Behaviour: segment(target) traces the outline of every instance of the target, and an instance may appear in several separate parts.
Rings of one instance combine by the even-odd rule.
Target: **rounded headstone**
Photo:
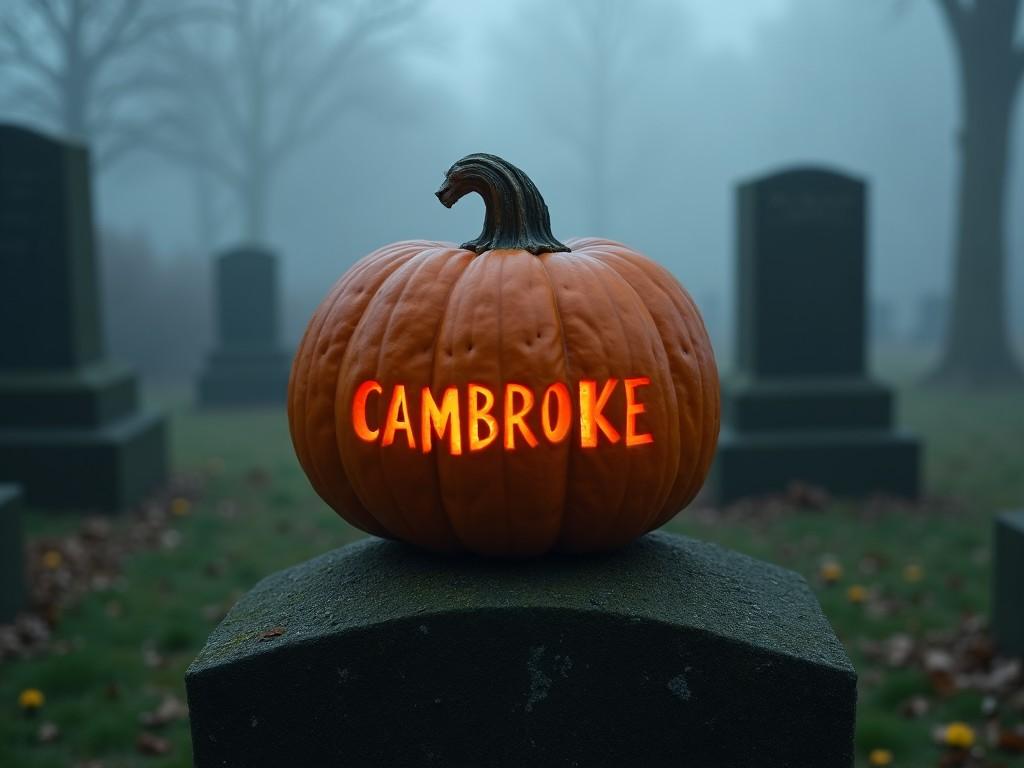
[[[345,765],[529,766],[646,765],[837,767],[851,765],[857,675],[804,580],[795,574],[703,542],[653,533],[618,552],[601,556],[544,558],[519,563],[432,556],[395,542],[367,539],[266,578],[230,611],[186,674],[196,766]]]

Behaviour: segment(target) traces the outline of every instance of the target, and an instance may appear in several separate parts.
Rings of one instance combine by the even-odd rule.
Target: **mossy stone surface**
[[[798,575],[703,542],[655,532],[614,554],[507,562],[428,555],[398,543],[367,539],[266,578],[233,607],[186,674],[196,766],[335,765],[541,766],[546,765],[851,766],[857,676],[806,583]]]

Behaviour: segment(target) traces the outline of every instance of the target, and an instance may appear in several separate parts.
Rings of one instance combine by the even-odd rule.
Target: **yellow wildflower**
[[[856,585],[851,585],[847,591],[847,598],[851,603],[858,604],[865,602],[868,594],[867,589],[861,585],[854,584]]]
[[[822,580],[829,584],[835,583],[841,579],[843,574],[842,566],[837,561],[826,561],[820,566],[819,574]]]
[[[944,738],[945,744],[951,747],[962,749],[969,749],[975,744],[975,732],[970,726],[962,722],[954,722],[946,726],[944,733]]]
[[[23,690],[19,695],[18,700],[19,707],[23,710],[28,711],[35,711],[42,707],[45,702],[45,696],[40,690],[32,688]]]
[[[915,583],[920,582],[923,578],[923,570],[921,566],[917,564],[909,564],[904,567],[903,574],[904,580],[909,583]]]
[[[49,570],[56,570],[63,564],[63,558],[61,552],[57,550],[47,550],[42,556],[42,563],[45,568]]]
[[[868,759],[869,765],[878,767],[892,765],[894,758],[893,753],[887,749],[874,749],[869,754]]]

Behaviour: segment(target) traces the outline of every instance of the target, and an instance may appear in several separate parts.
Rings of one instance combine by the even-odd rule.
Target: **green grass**
[[[105,768],[124,766],[190,766],[187,721],[178,721],[153,731],[171,740],[172,752],[162,757],[140,756],[135,749],[139,714],[154,709],[167,692],[184,699],[183,672],[223,612],[261,577],[354,539],[360,534],[345,525],[314,496],[292,454],[282,411],[198,413],[172,400],[173,452],[178,469],[203,472],[208,479],[204,498],[174,524],[181,536],[178,546],[128,556],[121,576],[110,589],[94,593],[65,611],[55,635],[55,652],[0,667],[0,766],[68,766],[98,758]],[[909,722],[900,712],[904,700],[929,688],[919,672],[878,668],[861,653],[863,641],[953,626],[964,613],[987,611],[991,521],[995,511],[1024,503],[1024,467],[1019,448],[1024,442],[1024,394],[963,397],[905,388],[901,395],[900,421],[926,438],[926,492],[934,501],[921,510],[882,504],[869,515],[858,505],[836,503],[823,510],[790,511],[764,520],[680,515],[668,529],[710,540],[795,569],[808,577],[861,674],[858,737],[859,759],[878,746],[894,751],[896,767],[937,765],[939,753],[929,737],[934,725],[959,718],[980,725],[980,699],[971,693],[940,701],[925,718]],[[27,527],[32,536],[58,534],[77,526],[77,518],[30,512]],[[882,616],[847,600],[847,587],[858,582],[894,608]],[[17,693],[27,687],[41,688],[48,701],[34,720],[17,712]],[[815,576],[826,555],[841,561],[845,573],[839,584],[825,587]],[[54,744],[37,744],[36,732],[43,719],[58,724],[62,735]],[[903,569],[910,564],[921,566],[923,580],[908,584]],[[1000,758],[998,765],[1024,767],[1024,759]]]

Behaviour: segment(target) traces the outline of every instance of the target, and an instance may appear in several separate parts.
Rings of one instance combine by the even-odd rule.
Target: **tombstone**
[[[913,341],[920,345],[935,346],[942,344],[945,340],[948,323],[949,307],[949,301],[944,295],[928,294],[919,299],[917,307],[917,316],[912,335]]]
[[[992,626],[996,647],[1003,655],[1024,657],[1024,606],[1021,601],[1021,592],[1024,587],[1024,510],[1005,513],[997,517],[995,524]]]
[[[244,246],[223,254],[216,260],[215,281],[218,337],[216,350],[211,353],[198,385],[198,402],[204,406],[249,406],[281,404],[285,401],[290,371],[290,356],[279,347],[279,325],[277,259],[271,252],[256,246]]]
[[[26,588],[24,556],[24,544],[21,521],[21,490],[14,485],[0,485],[0,624],[9,623],[26,604]]]
[[[196,768],[215,766],[339,765],[538,766],[595,765],[852,767],[857,675],[806,583],[796,574],[704,542],[655,532],[610,555],[550,556],[519,562],[430,555],[396,542],[368,538],[266,578],[230,611],[185,674]]]
[[[104,355],[92,216],[88,152],[81,146],[63,143],[16,126],[0,125],[0,480],[22,484],[28,504],[41,507],[117,510],[133,503],[164,479],[166,472],[166,438],[163,416],[139,406],[137,380],[130,370],[108,361]]]
[[[818,168],[785,171],[741,185],[738,189],[737,340],[737,376],[723,384],[723,426],[711,484],[723,504],[744,497],[783,492],[793,483],[815,485],[841,496],[861,496],[878,492],[914,498],[918,493],[920,450],[917,439],[893,429],[893,393],[867,377],[865,361],[865,184],[857,179]]]

